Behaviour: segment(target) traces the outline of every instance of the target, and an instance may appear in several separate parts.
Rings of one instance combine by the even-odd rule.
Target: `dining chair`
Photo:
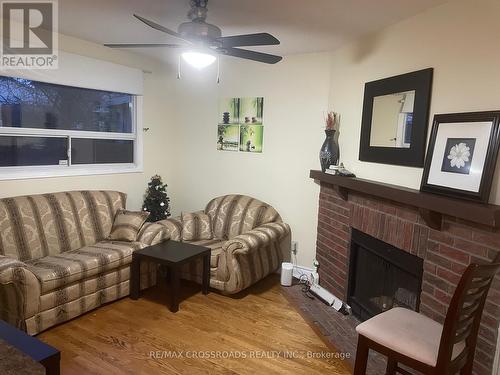
[[[398,373],[406,375],[412,374],[399,366],[401,364],[425,374],[434,375],[449,375],[453,374],[468,375],[472,373],[473,363],[479,327],[483,310],[488,293],[495,275],[500,268],[500,252],[492,263],[484,265],[474,264],[469,265],[462,276],[451,300],[443,326],[427,317],[412,310],[397,307],[375,316],[357,326],[358,338],[354,375],[361,375],[366,373],[369,350],[374,350],[388,357],[386,375],[392,375]]]

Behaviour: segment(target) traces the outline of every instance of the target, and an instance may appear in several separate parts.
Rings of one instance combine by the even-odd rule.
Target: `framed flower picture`
[[[493,177],[495,169],[500,139],[499,135],[500,111],[492,111],[490,112],[482,112],[435,115],[434,121],[425,163],[421,187],[421,191],[445,195],[453,197],[477,201],[484,203],[488,202]]]

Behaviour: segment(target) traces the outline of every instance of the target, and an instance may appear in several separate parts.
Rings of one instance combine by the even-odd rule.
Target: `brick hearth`
[[[417,208],[406,206],[387,200],[350,191],[348,201],[343,200],[332,185],[321,183],[318,219],[317,250],[317,258],[320,263],[320,284],[336,295],[347,300],[347,292],[351,228],[355,228],[401,249],[424,259],[424,268],[420,312],[442,323],[453,293],[462,273],[469,264],[474,262],[481,263],[490,262],[500,250],[500,233],[491,228],[452,217],[444,217],[442,231],[437,231],[428,227],[420,216]],[[497,275],[487,300],[480,328],[475,359],[474,372],[481,375],[490,375],[492,370],[498,329],[500,318],[500,277]]]

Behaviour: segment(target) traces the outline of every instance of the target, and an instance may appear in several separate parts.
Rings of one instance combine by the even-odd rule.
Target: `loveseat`
[[[291,233],[289,225],[283,222],[277,211],[271,206],[252,197],[241,195],[226,195],[214,199],[209,202],[204,210],[199,213],[208,215],[209,224],[212,235],[202,240],[184,241],[212,248],[210,270],[210,286],[226,294],[234,294],[250,286],[279,269],[282,261],[289,260],[291,248]],[[183,216],[157,222],[168,228],[168,236],[174,240],[183,240]],[[201,282],[202,264],[200,262],[185,266],[182,273],[183,278]]]
[[[133,252],[148,245],[158,243],[168,238],[166,228],[158,224],[145,223],[139,233],[136,242],[122,242],[105,240],[110,233],[116,211],[126,207],[126,194],[114,191],[75,191],[0,199],[0,318],[32,334],[38,333],[52,326],[64,322],[104,304],[129,295],[130,264]],[[141,266],[141,289],[147,288],[156,282],[156,270],[154,265],[144,262]]]

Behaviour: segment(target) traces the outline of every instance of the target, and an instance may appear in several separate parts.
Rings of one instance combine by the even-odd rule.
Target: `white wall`
[[[300,264],[311,265],[315,252],[318,191],[317,185],[308,176],[310,168],[318,169],[319,163],[319,149],[324,139],[323,118],[328,107],[330,62],[328,53],[288,57],[280,64],[273,66],[229,59],[225,59],[222,66],[222,80],[220,85],[215,84],[215,69],[200,72],[185,69],[182,79],[175,84],[177,103],[177,148],[175,180],[183,188],[175,203],[175,212],[203,209],[211,198],[230,193],[248,194],[274,206],[292,227],[294,240],[299,241],[298,259]],[[250,154],[216,150],[219,97],[233,97],[264,96],[264,154]]]
[[[360,177],[419,189],[423,169],[362,162],[358,160],[360,129],[365,82],[429,67],[435,68],[429,124],[429,135],[434,114],[500,109],[500,77],[499,70],[500,50],[499,46],[500,34],[497,17],[500,12],[500,2],[496,0],[454,0],[385,29],[381,32],[344,47],[332,54],[331,89],[330,107],[342,115],[340,142],[343,162]],[[490,201],[500,203],[498,172],[493,185]]]
[[[419,189],[423,169],[362,162],[358,160],[364,86],[366,82],[430,67],[435,68],[429,120],[429,135],[434,114],[477,111],[500,110],[500,30],[497,17],[500,13],[500,0],[454,0],[438,7],[433,8],[338,50],[332,54],[330,107],[341,113],[341,125],[340,144],[342,160],[359,177]],[[497,165],[490,201],[500,205],[499,161]]]
[[[500,29],[497,25],[497,16],[500,12],[500,2],[493,0],[456,0],[427,11],[348,45],[332,53],[288,56],[275,67],[225,59],[222,82],[218,87],[215,83],[215,71],[185,71],[183,79],[175,84],[177,117],[177,152],[175,180],[182,188],[176,198],[174,211],[201,209],[211,197],[228,193],[245,193],[264,200],[276,207],[286,221],[291,224],[294,239],[299,241],[299,264],[310,265],[315,255],[318,186],[308,178],[309,169],[319,169],[318,151],[324,138],[322,130],[324,114],[329,108],[341,113],[341,129],[340,140],[342,161],[360,177],[416,188],[420,185],[422,169],[358,162],[359,143],[364,84],[369,81],[430,67],[435,69],[430,123],[434,113],[462,112],[500,109],[500,76],[498,72]],[[263,95],[265,99],[265,115],[264,155],[237,154],[216,151],[217,100],[221,96],[248,96]],[[490,201],[500,203],[500,190],[496,176]]]
[[[154,61],[129,53],[112,50],[73,38],[61,36],[61,50],[153,71],[145,75],[144,126],[152,128],[145,136],[145,173],[138,174],[0,182],[0,196],[86,188],[123,190],[129,194],[129,207],[139,208],[147,179],[154,173],[162,174],[169,186],[174,214],[203,208],[211,197],[229,193],[240,193],[254,196],[275,206],[292,228],[294,240],[299,241],[298,261],[303,265],[310,265],[315,255],[318,187],[308,176],[309,169],[319,169],[318,152],[324,137],[322,129],[325,112],[330,108],[341,114],[341,131],[340,140],[342,161],[360,177],[416,188],[420,185],[422,169],[358,162],[359,140],[364,83],[370,81],[428,67],[435,68],[431,114],[442,113],[500,109],[500,76],[498,72],[500,29],[497,25],[500,3],[496,0],[454,0],[385,29],[377,34],[364,38],[331,53],[288,56],[279,64],[271,66],[227,58],[222,63],[222,81],[220,85],[215,84],[215,68],[200,72],[184,69],[183,80],[175,81],[175,73]],[[216,151],[218,99],[224,96],[260,96],[265,96],[265,116],[264,153],[260,155]],[[491,197],[492,202],[500,203],[498,171]]]
[[[0,181],[0,197],[4,197],[28,194],[84,189],[102,189],[119,190],[128,194],[128,207],[136,209],[142,205],[142,196],[145,190],[147,181],[151,175],[158,173],[162,174],[167,182],[173,179],[169,162],[170,158],[162,157],[165,151],[169,149],[172,138],[169,128],[172,124],[171,120],[171,75],[162,64],[151,59],[143,58],[136,54],[114,50],[85,41],[66,36],[60,34],[59,46],[61,50],[140,69],[145,69],[153,73],[144,75],[144,91],[143,126],[152,129],[144,135],[144,173],[121,174],[113,175],[18,180],[12,181]],[[85,82],[86,78],[83,74],[79,79]]]
[[[370,134],[370,145],[382,147],[395,147],[397,135],[399,116],[401,112],[401,105],[400,100],[404,98],[404,95],[400,94],[401,95],[386,95],[375,97],[373,101],[372,122],[372,130]]]

